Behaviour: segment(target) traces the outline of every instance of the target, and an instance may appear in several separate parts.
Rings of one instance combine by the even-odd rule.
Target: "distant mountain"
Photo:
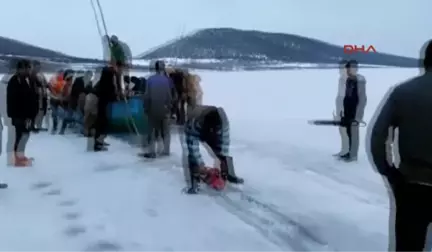
[[[418,67],[418,60],[411,58],[381,53],[357,53],[349,55],[345,54],[343,48],[339,46],[315,39],[290,34],[278,33],[273,33],[251,30],[242,30],[230,28],[213,28],[211,29],[204,29],[184,37],[173,40],[159,47],[138,56],[138,59],[147,60],[151,60],[163,58],[179,58],[195,60],[214,59],[232,64],[233,66],[238,65],[264,64],[273,65],[278,62],[282,64],[295,63],[332,64],[339,62],[342,59],[357,59],[361,64],[387,66],[410,67]]]
[[[76,63],[101,63],[101,60],[83,58],[71,56],[58,52],[48,49],[36,46],[13,39],[8,38],[0,36],[0,72],[6,72],[11,62],[13,62],[18,58],[24,57],[30,59],[36,59],[41,61],[44,68],[49,70],[56,69],[63,66],[67,64]]]

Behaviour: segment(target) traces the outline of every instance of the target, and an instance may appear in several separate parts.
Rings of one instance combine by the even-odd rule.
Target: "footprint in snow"
[[[153,217],[157,217],[158,215],[158,214],[155,210],[151,209],[144,209],[144,211],[148,216]]]
[[[32,190],[38,190],[46,188],[52,185],[52,183],[50,182],[38,182],[34,184],[31,187]]]
[[[81,217],[81,213],[75,212],[68,212],[70,213],[65,213],[63,216],[64,219],[69,220],[76,220],[80,218]]]
[[[86,232],[86,228],[83,226],[78,225],[74,226],[70,226],[68,227],[64,230],[64,234],[68,237],[75,237]]]
[[[86,251],[121,251],[122,249],[122,247],[118,244],[114,242],[108,241],[104,241],[102,240],[89,245],[85,250]]]
[[[61,195],[62,191],[59,189],[55,189],[48,191],[42,194],[45,196],[52,196]]]
[[[63,207],[68,207],[76,205],[76,201],[74,200],[65,200],[60,202],[56,205]]]
[[[122,168],[121,165],[112,165],[106,164],[108,165],[101,165],[94,168],[94,172],[107,172],[114,171],[118,170]]]

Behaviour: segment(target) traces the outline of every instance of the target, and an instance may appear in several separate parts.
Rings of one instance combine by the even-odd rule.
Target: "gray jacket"
[[[398,142],[400,161],[399,169],[404,176],[410,181],[416,183],[432,185],[432,78],[432,72],[428,72],[423,75],[416,77],[390,89],[377,110],[375,118],[375,122],[370,129],[370,152],[372,161],[379,173],[386,175],[394,169],[393,164],[389,164],[387,160],[386,145],[389,134],[389,128],[398,129]]]
[[[147,80],[147,84],[146,91],[143,98],[144,104],[144,109],[149,116],[156,117],[165,117],[170,115],[171,107],[173,102],[172,91],[173,86],[172,82],[170,78],[163,74],[157,74],[150,76]]]

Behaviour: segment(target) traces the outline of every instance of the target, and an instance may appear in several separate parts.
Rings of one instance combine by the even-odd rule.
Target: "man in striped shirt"
[[[188,111],[188,119],[185,126],[185,137],[188,153],[187,158],[191,176],[191,186],[188,190],[189,195],[198,193],[199,185],[199,181],[205,181],[208,174],[208,168],[206,167],[199,148],[200,142],[206,143],[212,150],[220,162],[220,172],[222,179],[231,183],[240,184],[244,183],[243,179],[236,176],[234,170],[232,158],[229,154],[230,137],[229,132],[229,124],[227,116],[223,108],[219,108],[214,106],[205,106],[197,105],[190,111]]]

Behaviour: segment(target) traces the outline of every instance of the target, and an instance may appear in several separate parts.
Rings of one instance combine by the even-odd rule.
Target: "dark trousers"
[[[394,226],[396,251],[424,251],[428,226],[432,220],[432,202],[431,198],[432,194],[432,186],[428,186],[424,185],[403,183],[402,185],[398,185],[393,191],[395,196],[396,204],[395,227]]]
[[[17,119],[13,119],[13,125],[15,129],[15,138],[13,148],[14,152],[24,153],[30,135],[28,125],[26,125],[26,121],[25,120]]]
[[[182,125],[185,123],[185,119],[186,115],[185,107],[186,101],[183,99],[178,99],[180,100],[176,101],[176,106],[174,106],[176,118],[177,124]]]
[[[95,144],[101,144],[102,142],[102,137],[106,135],[107,133],[107,129],[109,121],[108,119],[107,112],[108,103],[106,103],[99,101],[98,106],[98,113],[95,122],[94,126],[95,132],[94,138],[95,140]]]
[[[348,152],[351,157],[357,157],[359,148],[360,141],[359,140],[359,126],[360,125],[356,124],[355,117],[353,114],[345,114],[343,118],[342,116],[341,122],[341,126],[346,129],[346,134],[348,138]]]
[[[59,118],[60,118],[61,110],[62,110],[61,106],[61,102],[53,99],[51,99],[50,102],[51,111],[52,123],[53,123],[52,128],[53,131],[57,131]]]
[[[156,143],[160,138],[163,143],[163,154],[169,154],[170,152],[171,133],[170,132],[170,121],[168,117],[164,117],[154,116],[148,115],[148,153],[156,153]]]

